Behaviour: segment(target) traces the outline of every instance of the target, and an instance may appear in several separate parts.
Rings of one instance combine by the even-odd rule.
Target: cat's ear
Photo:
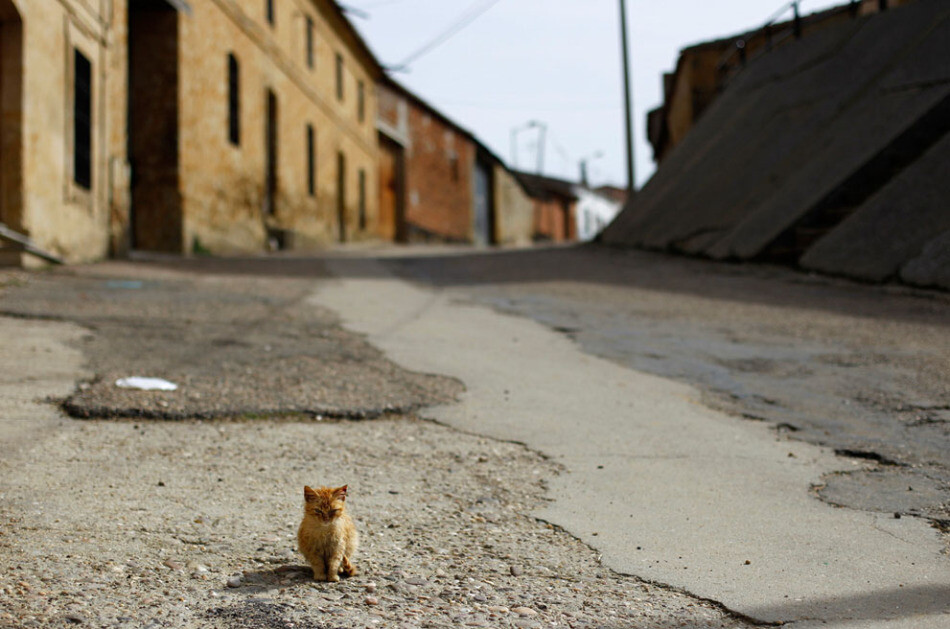
[[[313,489],[308,486],[304,486],[304,492],[305,502],[311,502],[317,499],[317,493]]]
[[[347,491],[348,485],[343,486],[338,488],[334,491],[334,495],[342,501],[345,501],[347,495]]]

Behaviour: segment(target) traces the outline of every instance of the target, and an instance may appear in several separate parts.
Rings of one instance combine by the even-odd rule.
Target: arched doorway
[[[23,32],[20,14],[12,0],[0,0],[0,222],[14,229],[22,231],[23,216],[22,199],[22,120]]]

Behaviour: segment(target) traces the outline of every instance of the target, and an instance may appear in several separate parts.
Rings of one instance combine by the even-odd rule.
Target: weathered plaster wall
[[[124,128],[124,99],[109,90],[110,67],[124,66],[124,51],[110,32],[115,23],[125,17],[122,8],[107,2],[81,2],[77,0],[18,0],[22,34],[22,133],[19,139],[22,158],[20,169],[21,185],[19,194],[21,201],[19,228],[27,233],[38,245],[73,262],[99,258],[108,254],[110,227],[109,161],[122,141],[121,132],[112,132],[113,124]],[[73,181],[73,99],[74,49],[81,51],[92,64],[92,183],[88,191]],[[37,261],[23,255],[23,263],[31,264]],[[18,140],[5,138],[5,143]]]
[[[500,245],[521,246],[530,244],[533,224],[533,203],[520,184],[511,173],[500,164],[496,164],[493,171],[495,217],[494,226],[496,243]]]
[[[328,15],[318,9],[323,3],[275,1],[275,25],[266,22],[262,1],[211,0],[193,4],[194,14],[181,20],[180,62],[181,180],[184,212],[184,238],[186,250],[197,241],[204,248],[221,253],[263,249],[266,245],[268,228],[293,231],[292,247],[305,249],[337,240],[339,233],[337,202],[337,154],[343,152],[346,161],[345,206],[346,233],[348,241],[374,237],[378,218],[376,114],[375,84],[364,61],[347,47]],[[274,92],[277,103],[277,187],[275,211],[269,215],[264,212],[266,153],[267,90]],[[238,59],[240,78],[240,146],[235,146],[228,140],[228,86],[227,61],[229,52]],[[308,190],[306,124],[312,124],[316,137],[316,192],[312,197]],[[315,32],[315,65],[308,68],[305,48],[306,15],[312,19]],[[366,225],[359,227],[359,170],[365,171]],[[336,54],[343,56],[344,99],[336,98]],[[364,117],[359,119],[357,96],[360,81],[364,86]]]

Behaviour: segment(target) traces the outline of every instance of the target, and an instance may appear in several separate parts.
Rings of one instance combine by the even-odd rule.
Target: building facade
[[[381,150],[380,183],[380,236],[401,241],[426,241],[516,245],[530,242],[530,203],[523,188],[500,159],[470,133],[391,79],[386,79],[379,85],[379,115],[378,126]]]
[[[577,218],[576,209],[578,197],[575,191],[576,184],[565,180],[524,172],[517,172],[517,176],[531,198],[533,210],[532,229],[532,241],[537,242],[550,242],[559,243],[577,240]]]
[[[378,232],[376,89],[382,70],[334,1],[325,0],[0,0],[0,221],[47,250],[72,262],[125,254],[129,249],[226,253],[315,246],[331,242],[375,238]],[[30,263],[29,256],[6,248],[5,262]]]
[[[130,155],[132,170],[130,240],[134,249],[226,253],[276,248],[304,248],[374,236],[378,219],[377,196],[369,185],[377,179],[376,104],[374,85],[382,71],[334,2],[277,0],[210,0],[192,3],[190,12],[180,11],[162,1],[129,1]]]
[[[577,241],[589,241],[595,239],[598,235],[616,216],[621,210],[623,206],[622,202],[599,192],[582,186],[575,186],[574,191],[577,201],[575,209]]]
[[[121,79],[125,69],[125,3],[71,0],[0,0],[0,221],[6,226],[28,236],[46,250],[70,260],[98,259],[121,247],[121,219],[127,208],[128,170],[125,155],[125,90]],[[4,264],[30,264],[36,260],[8,247],[2,250]]]

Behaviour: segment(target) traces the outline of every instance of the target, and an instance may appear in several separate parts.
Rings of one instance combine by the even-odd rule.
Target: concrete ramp
[[[943,248],[950,254],[950,135],[947,135],[920,159],[898,175],[837,227],[815,243],[800,260],[801,266],[810,270],[847,276],[862,280],[879,282],[901,277],[907,282],[922,285],[950,286],[950,258],[936,264],[927,262]],[[935,273],[941,268],[945,271],[942,278]]]
[[[851,271],[863,259],[881,256],[873,247],[891,245],[880,234],[896,210],[888,200],[912,188],[916,197],[905,201],[902,222],[915,222],[917,216],[935,216],[942,226],[949,211],[945,192],[928,194],[940,168],[931,164],[944,154],[939,142],[950,130],[950,3],[940,0],[922,0],[904,7],[828,28],[761,56],[736,76],[626,210],[604,231],[603,240],[609,244],[668,250],[720,259],[764,259],[796,264],[820,241],[832,248],[834,231],[851,220],[849,249],[862,252],[854,261],[840,254],[806,256],[808,267],[872,280],[863,270]],[[912,283],[914,275],[899,273],[905,263],[924,254],[928,239],[908,234],[901,247],[887,250],[888,269],[875,272],[873,280],[899,276]],[[879,209],[863,211],[873,201]],[[917,166],[926,157],[931,165]]]

